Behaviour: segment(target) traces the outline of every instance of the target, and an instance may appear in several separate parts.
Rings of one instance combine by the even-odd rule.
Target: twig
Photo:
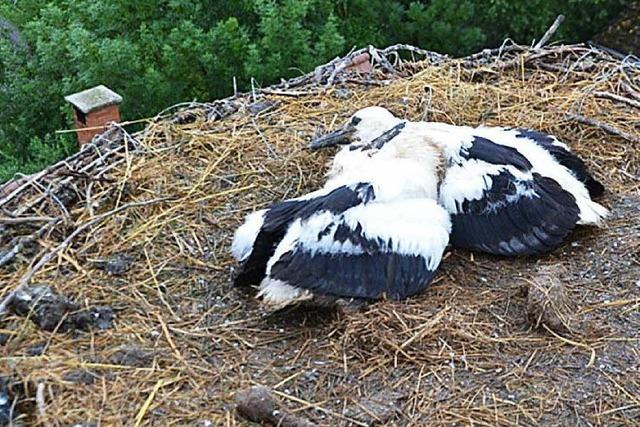
[[[637,108],[640,108],[640,101],[638,101],[631,99],[615,94],[608,92],[603,92],[597,91],[593,93],[597,97],[602,98],[606,98],[617,101],[622,102]]]
[[[251,121],[256,131],[267,148],[270,154],[270,157],[277,158],[278,156],[276,152],[269,142],[260,129],[253,116],[252,115],[251,120]]]
[[[352,59],[350,55],[346,57],[341,59],[337,64],[331,73],[325,85],[326,88],[330,87],[333,83],[337,75],[341,72],[346,69],[351,62]]]
[[[482,63],[487,62],[487,57],[492,61],[500,58],[503,54],[513,52],[520,52],[524,51],[528,49],[527,47],[515,44],[508,46],[504,46],[504,43],[500,48],[490,49],[485,49],[480,52],[475,53],[465,57],[461,58],[464,64],[469,65],[475,65],[479,62]]]
[[[397,74],[398,72],[388,60],[383,52],[370,45],[368,51],[373,61],[381,65],[383,69],[384,69],[391,74]]]
[[[43,196],[51,198],[54,202],[59,208],[65,218],[69,218],[70,216],[69,212],[66,207],[58,197],[54,193],[50,188],[46,188],[36,180],[32,181],[33,186],[37,187],[38,189],[42,191]]]
[[[637,91],[628,84],[626,83],[622,83],[621,85],[622,89],[626,91],[630,96],[637,100],[640,100],[640,92]]]
[[[587,344],[568,339],[558,334],[552,330],[543,323],[543,328],[552,335],[556,338],[565,343],[568,344],[586,349],[590,351],[590,357],[588,362],[585,366],[585,368],[590,368],[595,363],[596,353],[594,348]]]
[[[36,403],[38,412],[38,416],[45,426],[49,424],[44,422],[46,414],[46,404],[44,392],[45,392],[45,386],[44,382],[38,382],[36,389]]]
[[[108,126],[106,124],[100,126],[88,127],[72,129],[58,130],[54,132],[57,134],[63,134],[80,132],[92,130],[97,130],[104,129]],[[147,117],[149,118],[144,118],[130,121],[118,122],[118,126],[126,126],[131,124],[144,123],[152,122],[154,119],[154,117]]]
[[[4,297],[0,305],[0,315],[5,313],[9,304],[15,295],[28,285],[30,280],[36,272],[63,250],[71,244],[75,237],[95,224],[111,216],[130,208],[146,206],[168,200],[168,198],[160,198],[146,201],[126,204],[97,216],[80,226],[73,232],[59,245],[51,251],[47,253],[30,269],[21,277],[17,287]]]
[[[146,413],[153,402],[158,391],[163,387],[171,383],[171,382],[164,379],[160,379],[155,385],[137,414],[135,420],[135,427],[139,427],[143,420]]]
[[[270,95],[287,96],[295,97],[315,95],[319,93],[318,91],[305,91],[287,90],[283,90],[264,88],[266,89],[262,89],[262,93]]]
[[[620,130],[610,125],[601,122],[594,119],[589,118],[582,115],[569,112],[565,114],[567,118],[574,120],[581,123],[596,127],[606,132],[614,135],[619,136],[629,141],[640,144],[640,137],[636,136]]]
[[[15,217],[17,218],[9,217],[0,217],[0,224],[5,224],[14,225],[27,223],[40,222],[51,222],[57,218],[47,217],[27,216],[29,217]]]
[[[543,36],[533,48],[534,50],[538,50],[544,46],[555,33],[562,22],[565,20],[565,16],[561,14],[557,16],[557,17],[551,26],[546,32]]]
[[[327,409],[323,407],[318,404],[309,402],[303,399],[275,390],[273,390],[273,394],[294,402],[305,405],[305,407],[309,407],[326,414],[335,417],[353,424],[358,426],[367,427],[368,424],[359,421],[336,412]]]

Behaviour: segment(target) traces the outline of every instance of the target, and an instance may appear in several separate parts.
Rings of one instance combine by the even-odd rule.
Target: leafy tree
[[[398,0],[111,0],[98,2],[90,0],[22,0],[0,2],[0,183],[19,171],[32,172],[68,154],[75,145],[72,135],[54,136],[54,130],[72,127],[69,109],[62,96],[103,83],[123,95],[122,116],[131,119],[151,116],[170,105],[187,100],[210,100],[232,94],[234,76],[241,91],[250,88],[252,78],[263,86],[307,71],[355,47],[371,44],[382,46],[403,41],[441,52],[459,55],[500,44],[506,36],[525,44],[540,36],[560,12],[568,17],[558,31],[558,37],[571,42],[588,39],[631,0],[438,0],[420,1]]]

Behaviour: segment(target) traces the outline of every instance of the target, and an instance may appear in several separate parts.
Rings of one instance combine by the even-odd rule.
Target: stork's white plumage
[[[412,122],[400,120],[388,111],[379,107],[369,107],[355,113],[347,124],[341,129],[314,141],[312,147],[328,146],[337,143],[347,144],[336,156],[328,174],[331,181],[333,171],[342,169],[344,164],[356,160],[360,155],[383,156],[394,149],[397,141],[415,140],[415,145],[423,143],[438,148],[445,163],[443,178],[439,186],[439,202],[451,215],[453,227],[451,241],[454,246],[475,249],[495,254],[512,255],[540,254],[555,249],[577,224],[600,225],[608,211],[590,198],[601,194],[605,189],[589,173],[583,161],[553,136],[531,130],[491,127],[469,127],[430,122]],[[378,137],[370,138],[378,132]]]
[[[436,203],[437,191],[436,169],[441,162],[438,147],[408,139],[399,138],[390,149],[371,157],[368,153],[357,153],[336,168],[324,188],[298,198],[284,201],[250,215],[236,233],[232,245],[232,254],[242,263],[234,282],[238,286],[257,285],[262,301],[276,308],[320,296],[372,299],[384,297],[403,299],[424,289],[434,275],[448,241],[451,225],[448,213]]]

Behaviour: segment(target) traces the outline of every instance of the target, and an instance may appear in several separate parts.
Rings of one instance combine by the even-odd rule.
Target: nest
[[[248,425],[234,408],[234,393],[258,384],[270,388],[287,411],[319,425],[578,425],[636,425],[640,416],[639,345],[640,287],[637,280],[640,227],[637,211],[640,185],[640,66],[611,52],[584,45],[530,48],[509,44],[458,60],[407,46],[360,50],[294,80],[208,104],[189,103],[164,112],[133,136],[116,125],[73,157],[7,187],[0,201],[1,380],[12,407],[2,406],[2,415],[24,425]],[[447,250],[436,280],[424,293],[402,302],[380,301],[351,312],[292,310],[266,314],[252,298],[233,289],[230,282],[234,263],[227,252],[232,234],[248,212],[319,187],[329,156],[307,150],[308,141],[317,133],[335,128],[358,108],[380,104],[402,118],[474,125],[481,124],[530,127],[555,134],[586,160],[593,173],[609,189],[603,201],[613,212],[606,229],[580,229],[556,252],[540,258],[506,259],[456,250]],[[577,337],[558,326],[541,330],[530,323],[526,285],[537,280],[539,268],[561,264],[564,297],[572,303],[572,319],[597,326]],[[32,319],[39,309],[11,310],[13,292],[28,290],[35,282],[68,299],[69,315],[107,306],[116,317],[106,328],[41,328]],[[354,69],[354,58],[367,53],[373,67],[368,73],[360,61]]]

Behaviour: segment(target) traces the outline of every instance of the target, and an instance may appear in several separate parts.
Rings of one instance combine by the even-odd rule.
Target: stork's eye
[[[361,118],[357,117],[353,117],[350,122],[350,125],[355,126],[359,124],[362,120]]]

